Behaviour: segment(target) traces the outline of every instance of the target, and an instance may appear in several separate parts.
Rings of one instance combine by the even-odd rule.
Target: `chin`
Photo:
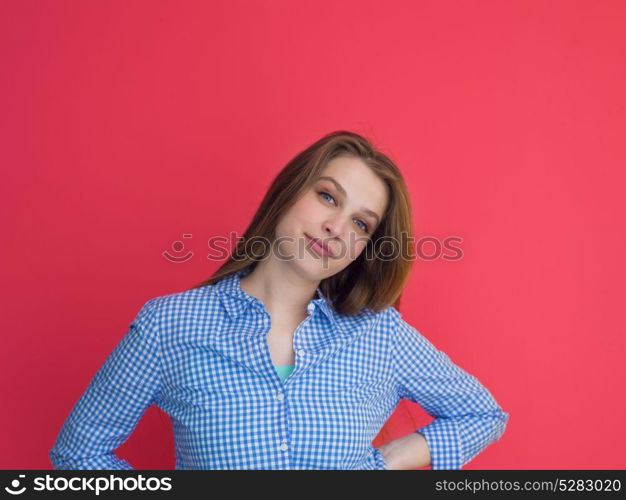
[[[298,273],[303,276],[312,281],[319,281],[327,277],[331,274],[335,274],[329,269],[325,269],[321,260],[314,260],[311,258],[305,258],[305,261],[299,261],[296,265],[298,268]]]

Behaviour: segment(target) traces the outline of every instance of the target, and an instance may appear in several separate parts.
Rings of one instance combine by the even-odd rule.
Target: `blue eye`
[[[367,224],[362,221],[358,219],[355,220],[359,221],[362,225],[363,227],[363,231],[365,232],[369,232],[369,228],[368,228]]]
[[[321,195],[325,195],[329,197],[334,201],[334,199],[331,195],[327,193],[322,191],[323,192],[318,193]]]

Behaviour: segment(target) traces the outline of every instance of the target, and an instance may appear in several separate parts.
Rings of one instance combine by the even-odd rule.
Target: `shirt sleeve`
[[[506,428],[509,414],[504,412],[487,389],[474,377],[453,363],[445,353],[439,350],[417,330],[401,318],[401,313],[392,308],[392,355],[396,384],[399,396],[418,404],[430,415],[436,419],[416,431],[425,436],[430,452],[432,469],[460,469],[492,443],[500,439]]]
[[[137,425],[146,410],[154,402],[160,391],[160,363],[158,339],[155,323],[155,298],[145,303],[131,323],[127,332],[105,361],[73,408],[63,426],[49,455],[54,469],[72,470],[91,469],[116,470],[116,469],[134,469],[128,462],[117,457],[113,451],[126,441]]]

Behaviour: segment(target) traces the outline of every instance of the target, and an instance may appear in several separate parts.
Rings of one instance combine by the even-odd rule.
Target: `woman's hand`
[[[392,441],[380,447],[379,450],[382,454],[387,464],[387,470],[410,470],[428,466],[431,462],[430,454],[427,442],[424,436],[414,431],[413,433]]]

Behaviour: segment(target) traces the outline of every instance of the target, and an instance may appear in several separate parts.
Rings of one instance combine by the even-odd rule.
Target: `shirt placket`
[[[259,336],[259,346],[265,369],[263,371],[270,379],[274,393],[274,397],[278,405],[278,440],[277,447],[282,456],[282,468],[289,469],[291,464],[290,451],[289,404],[287,399],[289,383],[310,361],[303,339],[302,333],[313,318],[315,310],[315,305],[312,301],[307,307],[307,316],[298,326],[294,332],[294,349],[296,353],[294,370],[283,382],[276,371],[272,361],[267,340],[267,335],[271,327],[271,318],[263,305],[257,304],[263,315],[263,323],[264,329],[263,334]]]

